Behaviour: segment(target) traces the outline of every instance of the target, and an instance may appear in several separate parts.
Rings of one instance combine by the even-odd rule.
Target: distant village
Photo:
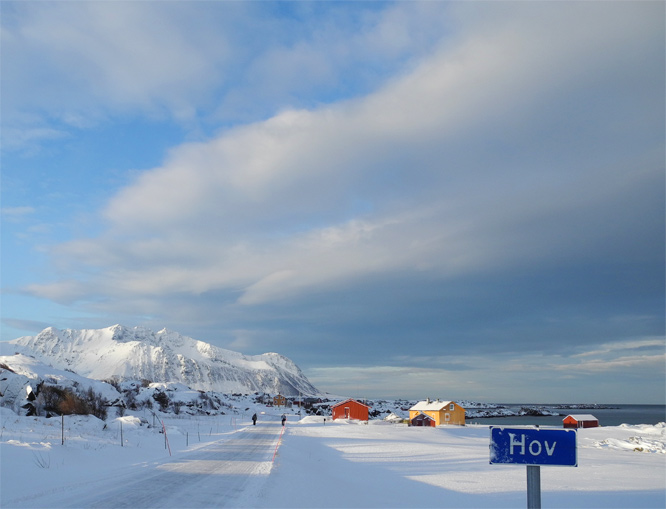
[[[342,419],[360,421],[367,421],[372,417],[379,417],[379,412],[373,412],[372,408],[364,402],[351,398],[329,405],[320,398],[288,398],[279,394],[275,396],[264,395],[259,402],[268,406],[283,407],[291,407],[296,406],[305,409],[311,413],[320,413],[316,410],[329,410],[332,420]],[[466,410],[461,405],[454,401],[431,400],[427,398],[402,411],[409,410],[409,417],[406,421],[409,426],[420,426],[435,427],[445,425],[464,426]],[[587,428],[600,426],[597,418],[590,414],[569,414],[563,420],[563,428]],[[397,416],[388,415],[384,420],[405,421]]]

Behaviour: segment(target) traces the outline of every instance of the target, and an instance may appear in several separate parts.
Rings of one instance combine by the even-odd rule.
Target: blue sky
[[[649,2],[2,2],[2,341],[35,334],[44,328],[98,328],[119,324],[171,330],[249,355],[275,350],[293,359],[319,389],[346,396],[472,399],[482,401],[664,403],[665,380],[664,309],[665,196],[664,3]]]

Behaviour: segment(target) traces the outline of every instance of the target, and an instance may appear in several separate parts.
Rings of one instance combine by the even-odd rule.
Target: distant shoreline
[[[666,405],[641,405],[637,404],[615,405],[586,405],[582,404],[574,405],[559,404],[552,405],[502,404],[500,409],[496,406],[489,412],[484,415],[481,414],[482,407],[471,407],[466,414],[466,422],[494,425],[499,424],[518,424],[552,426],[561,426],[563,419],[566,415],[580,411],[592,414],[598,418],[600,426],[616,426],[624,424],[633,425],[653,425],[666,421]],[[538,411],[531,413],[520,413],[520,409],[533,408]]]

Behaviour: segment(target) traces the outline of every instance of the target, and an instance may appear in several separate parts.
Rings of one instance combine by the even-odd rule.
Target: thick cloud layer
[[[237,33],[228,20],[221,38],[207,22],[185,39],[182,35],[202,7],[169,6],[185,16],[177,20],[168,9],[152,33],[130,27],[130,36],[141,48],[131,61],[119,63],[103,54],[107,50],[117,57],[130,53],[106,41],[114,20],[93,16],[104,28],[92,47],[83,40],[85,30],[71,30],[71,39],[48,34],[62,27],[50,26],[44,35],[103,59],[106,65],[86,74],[86,80],[100,79],[101,108],[163,108],[176,118],[197,118],[197,106],[217,103],[217,114],[257,96],[264,112],[283,104],[265,117],[225,126],[210,137],[174,146],[158,167],[141,171],[102,205],[100,233],[53,245],[51,252],[62,271],[50,281],[27,284],[29,294],[84,308],[100,316],[138,318],[247,352],[277,350],[312,368],[327,386],[342,388],[327,373],[344,378],[342,366],[375,365],[384,378],[416,368],[451,374],[469,365],[488,366],[494,355],[513,355],[496,374],[509,373],[514,363],[538,367],[538,354],[588,359],[604,345],[632,343],[641,353],[573,362],[579,376],[612,367],[649,365],[653,377],[663,376],[663,350],[654,339],[664,332],[664,6],[654,3],[408,4],[364,12],[363,37],[339,39],[350,16],[339,12],[320,39],[312,35],[260,53],[237,85],[261,78],[262,90],[243,91],[230,82],[219,97],[211,91],[238,58]],[[333,99],[312,102],[317,87],[330,96],[327,80],[342,87],[373,56],[387,67]],[[151,4],[127,4],[117,12],[116,24],[134,18]],[[65,50],[54,71],[58,75],[75,54]],[[552,359],[544,367],[551,375],[566,365]],[[246,12],[235,7],[230,14],[247,23]],[[174,77],[172,60],[187,63]],[[162,40],[173,25],[181,36]],[[29,28],[37,29],[46,18],[42,14]],[[271,29],[265,40],[280,39]],[[435,19],[443,31],[435,37]],[[414,29],[424,20],[424,34]],[[367,48],[355,58],[350,51]]]

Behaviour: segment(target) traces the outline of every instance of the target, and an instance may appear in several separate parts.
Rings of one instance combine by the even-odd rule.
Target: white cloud
[[[666,339],[663,337],[656,337],[652,338],[645,338],[605,343],[597,346],[597,348],[593,350],[583,352],[572,356],[573,358],[588,357],[599,357],[599,356],[612,354],[616,352],[621,352],[642,349],[662,349],[666,348]]]
[[[599,402],[602,393],[606,403],[625,401],[634,389],[633,382],[641,377],[663,379],[666,356],[662,353],[642,355],[630,354],[605,356],[582,362],[554,354],[517,354],[432,356],[428,355],[396,359],[396,365],[381,365],[361,363],[357,365],[325,366],[310,368],[306,373],[315,386],[335,394],[369,398],[384,397],[463,399],[498,402],[522,401],[545,402]],[[606,391],[598,391],[593,385],[588,388],[584,381],[601,374],[607,376]],[[664,387],[654,387],[655,394],[634,395],[633,401],[656,402]],[[636,341],[637,348],[644,342]]]
[[[54,283],[49,283],[45,284],[37,283],[30,284],[25,286],[24,291],[29,294],[38,295],[42,297],[56,302],[70,304],[79,300],[90,296],[91,287],[87,286],[85,281],[70,279],[66,280],[62,279]]]
[[[3,129],[3,150],[9,150],[22,149],[36,145],[45,140],[56,140],[68,137],[67,131],[63,130],[46,127],[9,127]]]
[[[16,207],[2,207],[0,211],[3,217],[13,221],[19,220],[27,216],[33,215],[36,211],[34,207],[30,206],[18,206]]]
[[[616,373],[629,369],[639,372],[643,370],[648,373],[655,373],[664,372],[664,366],[666,363],[666,353],[651,355],[627,355],[618,357],[611,360],[601,359],[596,359],[559,367],[562,371],[590,374],[600,372]]]
[[[312,9],[288,6],[295,14],[275,16],[275,10],[254,3],[130,2],[41,3],[19,2],[3,4],[2,40],[4,149],[21,148],[66,132],[72,128],[89,128],[114,117],[138,114],[180,122],[196,130],[196,122],[214,119],[226,125],[231,121],[264,118],[288,106],[326,102],[317,95],[323,87],[329,97],[358,95],[367,91],[412,56],[426,53],[441,36],[438,20],[447,12],[442,6],[358,5],[352,10],[324,4]]]
[[[517,141],[536,127],[550,131],[549,123],[540,124],[538,103],[558,100],[580,87],[579,82],[596,83],[595,71],[611,72],[612,59],[606,56],[632,38],[632,33],[612,34],[602,52],[589,31],[614,32],[617,20],[583,8],[581,13],[595,16],[578,19],[575,12],[560,14],[554,22],[543,15],[526,27],[508,17],[498,21],[494,29],[469,33],[454,46],[447,45],[404,75],[365,97],[311,110],[287,110],[267,120],[228,130],[208,142],[191,143],[174,148],[162,167],[145,172],[113,198],[103,212],[111,227],[98,239],[80,240],[58,247],[60,255],[104,268],[90,283],[114,293],[158,294],[171,291],[200,292],[226,288],[244,288],[240,303],[255,304],[350,281],[362,275],[404,270],[430,270],[440,276],[551,256],[556,245],[560,258],[597,239],[584,227],[579,237],[568,230],[560,240],[552,234],[558,228],[570,229],[570,223],[548,225],[548,221],[593,207],[644,176],[640,171],[627,176],[625,166],[599,168],[596,160],[533,168],[530,149]],[[179,79],[168,62],[158,60],[140,91],[125,86],[125,64],[107,67],[111,82],[130,102],[162,80]],[[106,22],[99,12],[91,12],[93,26],[104,25],[97,46],[112,36],[127,15],[123,9]],[[139,15],[133,11],[129,42],[120,42],[124,54],[144,39]],[[167,42],[177,63],[189,53],[188,42],[178,37]],[[507,148],[525,153],[516,165],[495,158]],[[152,44],[165,38],[175,19],[168,17],[153,36]],[[127,62],[129,70],[140,67],[150,53],[140,51]],[[82,32],[66,33],[61,44],[81,46]],[[353,209],[358,199],[369,206],[362,213]],[[92,47],[80,50],[94,52],[86,59],[105,58]],[[205,67],[195,59],[190,75]],[[145,4],[128,4],[127,10],[146,9]],[[482,153],[495,143],[503,148]]]
[[[192,15],[197,13],[198,9],[178,4],[155,5],[137,2],[119,3],[95,2],[76,4],[65,2],[51,2],[47,4],[26,4],[7,7],[7,21],[3,25],[3,72],[8,78],[3,93],[16,110],[37,106],[66,119],[105,109],[108,104],[124,107],[152,108],[158,105],[170,107],[176,114],[186,108],[187,103],[218,79],[215,64],[229,55],[229,48],[213,21],[202,16],[196,20],[198,30],[191,30]]]

